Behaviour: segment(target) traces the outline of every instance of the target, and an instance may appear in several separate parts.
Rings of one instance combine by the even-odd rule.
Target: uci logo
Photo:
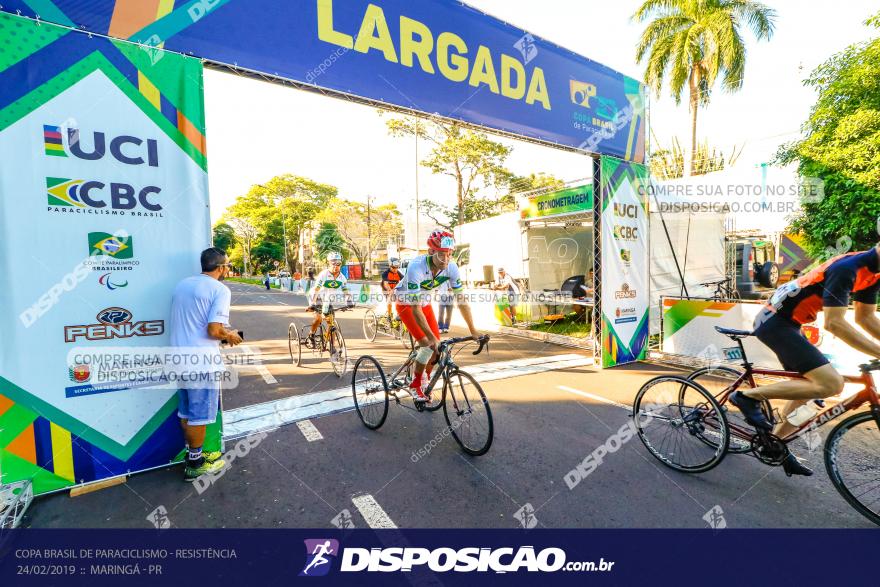
[[[68,153],[80,159],[93,161],[102,159],[108,154],[120,163],[131,165],[147,165],[151,167],[159,167],[158,148],[158,142],[154,139],[144,139],[127,135],[121,135],[108,139],[104,132],[92,132],[89,142],[90,148],[85,145],[78,128],[67,128],[67,149],[63,144],[61,127],[44,125],[44,144],[47,155],[67,157]]]
[[[633,204],[614,203],[613,206],[614,211],[614,215],[619,217],[630,218],[636,219],[638,217],[637,210],[637,206]]]

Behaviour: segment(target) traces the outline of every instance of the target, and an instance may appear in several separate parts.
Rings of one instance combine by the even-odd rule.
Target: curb
[[[497,332],[505,334],[555,344],[562,346],[573,347],[588,350],[593,350],[593,339],[589,337],[581,338],[576,338],[558,334],[514,328],[505,326],[500,326]]]

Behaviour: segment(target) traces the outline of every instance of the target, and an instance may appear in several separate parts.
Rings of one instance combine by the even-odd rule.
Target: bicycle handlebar
[[[455,337],[442,341],[438,346],[438,351],[441,351],[450,346],[465,342],[472,342],[475,340],[471,337]],[[472,354],[477,355],[481,353],[485,347],[488,351],[488,345],[490,338],[488,334],[484,334],[477,339],[479,346]]]
[[[872,371],[876,371],[880,370],[880,360],[874,359],[869,362],[865,364],[859,365],[860,372],[867,373]]]
[[[355,305],[353,304],[350,306],[346,306],[338,307],[330,306],[331,311],[335,313],[338,312],[348,311],[354,309]],[[306,308],[306,312],[317,312],[321,309],[311,305]]]

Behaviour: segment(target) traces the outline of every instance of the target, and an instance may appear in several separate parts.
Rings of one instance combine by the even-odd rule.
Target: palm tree
[[[651,21],[642,35],[636,50],[636,61],[640,63],[647,53],[646,82],[659,96],[663,83],[667,79],[676,104],[680,104],[683,88],[688,85],[691,122],[690,166],[685,172],[692,174],[697,145],[696,128],[698,107],[709,104],[711,90],[720,74],[723,88],[729,91],[738,91],[743,85],[746,51],[740,29],[744,24],[750,28],[758,40],[770,39],[774,30],[776,11],[759,2],[747,0],[646,0],[631,18],[639,22]]]

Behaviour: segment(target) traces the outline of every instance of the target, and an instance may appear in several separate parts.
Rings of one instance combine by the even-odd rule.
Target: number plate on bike
[[[728,348],[722,348],[722,353],[725,358],[729,360],[742,360],[742,350],[738,347],[730,347]]]

